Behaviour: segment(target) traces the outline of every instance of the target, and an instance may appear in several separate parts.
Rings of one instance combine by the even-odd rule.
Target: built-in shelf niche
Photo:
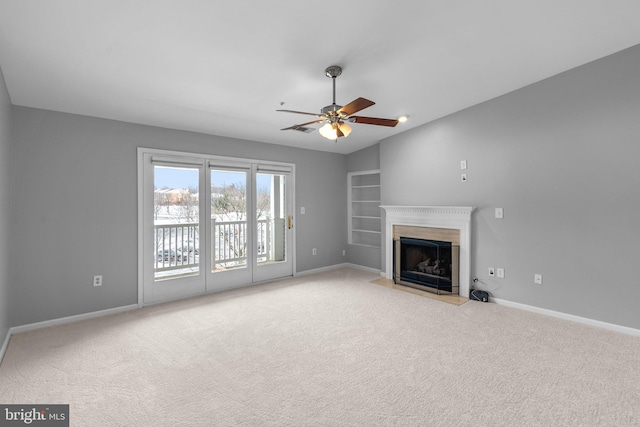
[[[369,170],[348,173],[348,226],[349,244],[378,248],[381,248],[381,232],[382,226],[381,222],[380,195],[380,170]]]

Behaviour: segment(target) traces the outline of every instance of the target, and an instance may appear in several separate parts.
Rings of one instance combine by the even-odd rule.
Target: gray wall
[[[472,275],[480,276],[483,288],[502,299],[640,329],[638,261],[640,194],[640,45],[388,139],[381,144],[382,202],[391,205],[457,205],[477,207],[472,223]],[[489,278],[486,270],[489,266],[506,268],[505,279]],[[460,182],[460,160],[468,160],[468,183]],[[494,219],[494,207],[504,207],[504,220]],[[533,284],[534,273],[543,273],[543,285]]]
[[[1,68],[0,70],[0,345],[1,347],[10,326],[9,300],[10,296],[9,260],[10,239],[9,241],[10,219],[10,181],[11,159],[11,142],[12,138],[11,125],[11,116],[12,108],[9,95],[7,91]]]
[[[376,144],[366,148],[350,154],[347,157],[347,172],[353,172],[380,169],[380,145]],[[355,245],[349,245],[347,252],[348,262],[377,270],[381,270],[381,249]],[[349,185],[346,181],[344,185]],[[345,204],[348,202],[345,198]]]
[[[12,325],[19,325],[137,303],[137,146],[199,153],[291,162],[296,164],[296,204],[306,207],[306,214],[296,216],[296,259],[298,272],[343,263],[342,251],[346,246],[346,188],[345,184],[346,158],[341,155],[132,124],[95,118],[14,106],[14,135],[12,204],[13,214],[11,243]],[[97,289],[91,285],[95,274],[103,274],[104,285]],[[318,248],[318,255],[312,256],[312,247]]]

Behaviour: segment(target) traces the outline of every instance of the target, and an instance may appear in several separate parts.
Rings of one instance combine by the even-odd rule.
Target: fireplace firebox
[[[393,274],[394,282],[419,289],[437,293],[459,294],[459,274],[458,270],[459,262],[459,246],[450,241],[433,240],[409,237],[400,237],[394,240],[394,258],[393,263],[394,269]]]

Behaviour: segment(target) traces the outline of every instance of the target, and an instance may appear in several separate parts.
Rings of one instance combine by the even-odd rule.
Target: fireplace
[[[444,241],[401,237],[394,241],[394,267],[393,278],[394,282],[419,289],[438,293],[459,294],[459,274],[458,270],[459,246],[455,245],[449,241]]]
[[[395,225],[393,229],[393,279],[395,283],[437,293],[459,294],[459,240],[460,232],[456,229],[441,229],[437,228]]]
[[[471,213],[474,207],[440,206],[381,206],[385,212],[385,249],[384,254],[385,277],[404,285],[433,292],[457,294],[468,297],[470,286]],[[419,248],[407,249],[410,260],[404,265],[400,265],[400,256],[402,252],[403,238],[405,245],[423,247]],[[433,271],[446,274],[443,276],[431,277],[425,280],[425,276],[417,273],[433,275]],[[441,264],[447,265],[451,265],[450,276],[442,271]],[[440,249],[440,256],[436,250],[435,260],[429,251],[435,249]],[[449,247],[451,251],[451,257],[447,259]],[[429,259],[430,261],[419,266],[417,265]],[[402,278],[402,270],[408,273]],[[420,258],[426,258],[418,262],[414,262]],[[436,267],[435,263],[436,259],[440,261]],[[432,246],[431,250],[425,247]]]

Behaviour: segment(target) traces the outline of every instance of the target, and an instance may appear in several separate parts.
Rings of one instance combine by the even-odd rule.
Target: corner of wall
[[[1,68],[0,70],[0,340],[3,344],[0,350],[0,358],[3,354],[9,339],[10,320],[10,306],[9,300],[11,294],[9,285],[10,277],[8,257],[10,256],[10,237],[11,229],[10,218],[11,214],[10,209],[11,203],[6,202],[11,200],[11,158],[13,134],[12,129],[12,105]]]

